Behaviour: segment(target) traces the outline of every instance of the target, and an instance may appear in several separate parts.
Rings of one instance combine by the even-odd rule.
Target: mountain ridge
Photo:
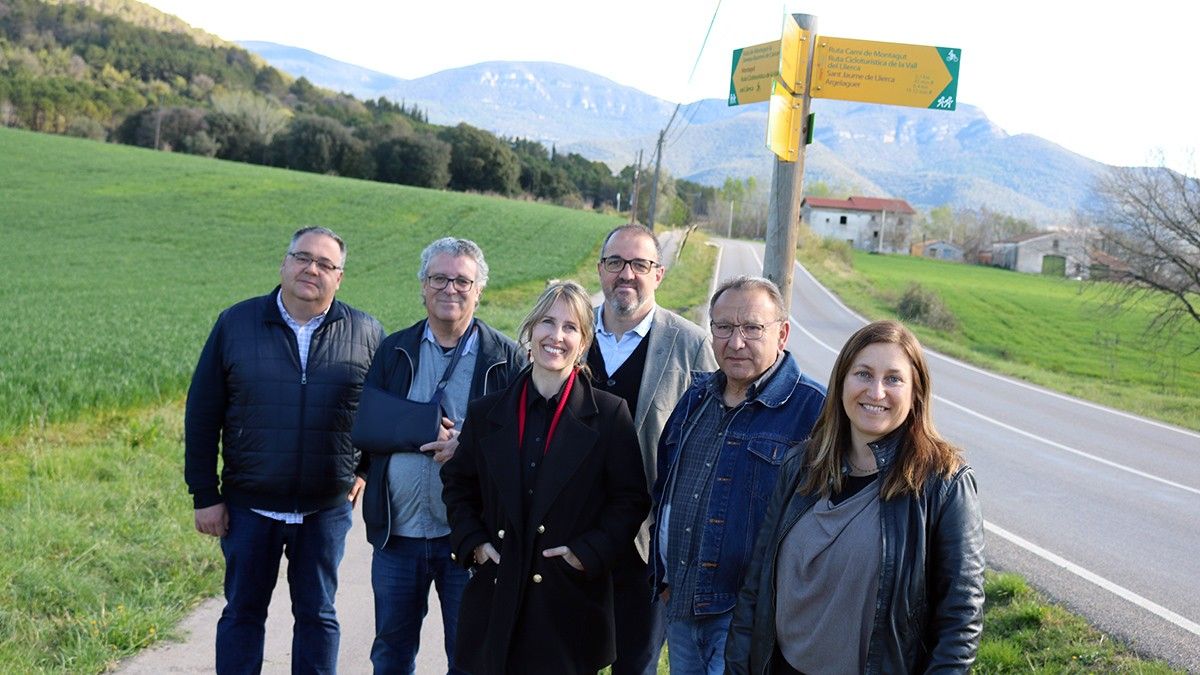
[[[806,183],[824,182],[838,192],[903,198],[922,210],[944,205],[965,208],[985,207],[1046,224],[1062,222],[1094,200],[1091,186],[1106,166],[1031,134],[1009,135],[974,105],[961,104],[952,112],[816,99],[814,141],[806,159]],[[578,68],[550,62],[489,61],[406,80],[342,62],[299,48],[263,42],[238,43],[290,74],[302,75],[319,85],[368,98],[383,97],[420,106],[438,124],[468,123],[505,136],[527,138],[608,163],[615,171],[634,162],[639,148],[650,157],[659,131],[671,116],[675,104]],[[714,97],[679,106],[679,123],[668,135],[662,164],[673,176],[717,186],[727,178],[755,177],[763,186],[769,181],[774,161],[765,147],[766,104],[730,108]]]

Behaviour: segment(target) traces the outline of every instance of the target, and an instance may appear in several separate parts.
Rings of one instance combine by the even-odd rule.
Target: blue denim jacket
[[[754,400],[745,405],[728,425],[714,472],[704,527],[699,540],[696,593],[691,602],[695,615],[723,614],[733,608],[754,548],[754,540],[774,489],[780,465],[791,450],[808,437],[825,401],[825,387],[803,374],[789,352],[784,351],[782,363]],[[653,489],[655,522],[661,522],[664,495],[669,493],[689,419],[710,395],[707,384],[714,373],[695,374],[691,385],[668,419],[658,446],[658,478]],[[664,575],[657,532],[654,526],[650,559],[654,566],[653,582],[656,592],[662,592]]]

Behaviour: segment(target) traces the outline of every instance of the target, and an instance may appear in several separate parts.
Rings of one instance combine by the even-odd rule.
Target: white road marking
[[[1127,589],[1076,564],[990,522],[985,521],[984,526],[986,530],[1083,579],[1128,601],[1200,637],[1200,625]]]

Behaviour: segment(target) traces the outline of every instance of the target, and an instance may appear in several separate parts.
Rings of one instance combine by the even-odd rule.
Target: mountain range
[[[1031,134],[1010,135],[989,120],[980,108],[960,103],[955,112],[815,99],[814,139],[806,154],[805,184],[822,181],[836,193],[901,198],[923,210],[945,205],[957,208],[985,207],[1044,225],[1062,224],[1092,204],[1094,181],[1109,167]],[[675,112],[675,104],[581,69],[548,62],[487,62],[406,80],[336,60],[303,49],[266,42],[240,42],[242,46],[283,71],[321,86],[371,99],[380,97],[421,107],[432,123],[452,125],[463,122],[506,136],[528,138],[608,164],[615,170],[635,162],[640,148],[649,159],[660,131]],[[766,103],[731,107],[716,97],[680,106],[664,142],[663,167],[676,177],[719,187],[727,178],[755,177],[760,186],[769,184],[774,159],[765,146],[767,111]]]

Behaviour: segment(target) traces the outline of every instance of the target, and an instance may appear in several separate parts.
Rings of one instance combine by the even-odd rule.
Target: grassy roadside
[[[697,319],[699,308],[706,307],[718,249],[707,244],[709,237],[698,230],[689,235],[678,259],[671,263],[662,283],[656,293],[656,300],[659,305],[677,313],[693,321]]]
[[[1143,675],[1184,672],[1172,668],[1164,662],[1144,660],[1087,624],[1083,619],[1047,602],[1017,574],[988,572],[985,584],[986,599],[983,636],[974,672],[986,674],[1041,672],[1066,673],[1137,673]]]
[[[869,318],[898,318],[898,302],[913,283],[937,297],[956,322],[954,329],[940,329],[907,321],[925,344],[947,355],[1081,398],[1200,431],[1200,352],[1187,354],[1187,345],[1195,342],[1195,333],[1169,342],[1150,338],[1143,333],[1155,308],[1145,303],[1127,312],[1113,313],[1103,305],[1108,286],[1016,273],[1005,270],[902,256],[882,256],[827,248],[809,241],[798,254],[805,267],[848,305]]]

